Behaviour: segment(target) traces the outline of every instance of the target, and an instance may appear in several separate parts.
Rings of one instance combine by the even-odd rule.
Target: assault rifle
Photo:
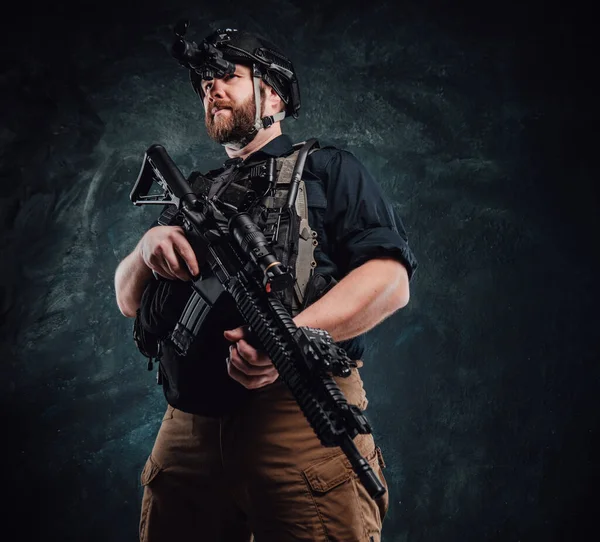
[[[327,447],[340,446],[371,498],[381,497],[386,490],[365,458],[361,455],[353,441],[355,435],[372,433],[372,429],[366,417],[357,406],[349,404],[332,376],[348,377],[351,373],[351,361],[344,350],[334,343],[330,335],[324,330],[297,326],[275,293],[293,285],[293,275],[276,258],[272,245],[247,213],[241,213],[216,198],[196,195],[163,146],[156,144],[148,148],[137,180],[129,198],[135,205],[158,204],[170,206],[185,231],[192,248],[210,270],[210,277],[205,273],[192,281],[194,291],[210,304],[223,290],[231,295],[240,313],[248,325],[254,338],[253,345],[267,353],[322,444]],[[303,167],[303,162],[294,169],[287,205],[293,202]],[[155,181],[164,190],[161,196],[147,195]],[[171,337],[176,343],[185,338],[185,332]],[[194,303],[191,299],[185,310],[193,311]],[[313,140],[309,140],[302,149],[307,151]]]

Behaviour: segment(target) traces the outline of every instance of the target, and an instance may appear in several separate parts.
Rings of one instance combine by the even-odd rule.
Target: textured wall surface
[[[172,24],[184,16],[192,20],[190,34],[199,39],[216,27],[235,27],[266,33],[292,57],[299,75],[303,104],[299,120],[284,120],[284,129],[296,142],[313,136],[355,152],[381,184],[402,217],[420,266],[411,283],[411,303],[370,333],[363,374],[370,403],[368,411],[385,458],[392,503],[384,527],[384,542],[489,540],[500,541],[575,540],[593,523],[585,508],[598,499],[592,488],[600,452],[597,287],[597,255],[598,197],[590,165],[597,148],[590,133],[594,104],[586,13],[531,4],[517,7],[436,2],[358,3],[324,0],[311,6],[296,0],[204,4],[184,0],[127,4],[108,1],[101,4],[18,6],[14,16],[3,21],[0,146],[1,197],[0,282],[0,402],[4,436],[1,448],[8,480],[7,528],[24,540],[135,541],[141,492],[139,476],[162,417],[164,399],[131,339],[131,321],[121,315],[114,300],[113,273],[156,215],[154,209],[132,207],[128,197],[146,147],[160,141],[185,173],[219,166],[226,154],[204,134],[202,110],[187,82],[187,73],[169,55]]]

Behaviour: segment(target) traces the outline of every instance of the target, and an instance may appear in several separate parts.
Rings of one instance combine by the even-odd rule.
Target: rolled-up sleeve
[[[327,206],[326,227],[330,233],[336,262],[343,274],[346,274],[369,260],[382,257],[391,257],[404,264],[410,280],[418,266],[416,258],[409,246],[407,235],[402,221],[376,181],[358,159],[349,151],[337,150],[332,156],[326,167],[328,177],[327,188]]]

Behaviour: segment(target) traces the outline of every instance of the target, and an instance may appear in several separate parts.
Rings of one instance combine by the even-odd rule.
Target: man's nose
[[[224,90],[223,83],[222,79],[215,77],[212,82],[211,88],[209,89],[208,96],[210,100],[219,99],[224,99]]]

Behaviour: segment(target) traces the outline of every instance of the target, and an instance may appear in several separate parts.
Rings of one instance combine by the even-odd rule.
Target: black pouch
[[[303,310],[322,297],[332,288],[336,285],[338,281],[330,275],[324,275],[320,273],[315,273],[310,279],[306,288],[302,309]]]
[[[140,353],[150,359],[149,369],[153,358],[160,358],[161,342],[174,327],[180,314],[191,293],[191,288],[188,283],[181,281],[172,281],[164,279],[157,280],[153,278],[146,286],[141,299],[140,307],[136,312],[136,316],[133,327],[133,335],[134,341]]]
[[[151,331],[144,325],[145,315],[149,300],[156,292],[158,281],[152,279],[145,287],[140,304],[140,308],[137,309],[133,327],[133,339],[136,346],[142,355],[148,359],[148,370],[152,370],[152,360],[158,358],[160,353],[160,337]]]
[[[140,309],[137,309],[133,327],[133,339],[136,346],[142,355],[151,360],[158,357],[160,349],[159,343],[160,339],[159,337],[147,331],[144,327],[141,322]]]

